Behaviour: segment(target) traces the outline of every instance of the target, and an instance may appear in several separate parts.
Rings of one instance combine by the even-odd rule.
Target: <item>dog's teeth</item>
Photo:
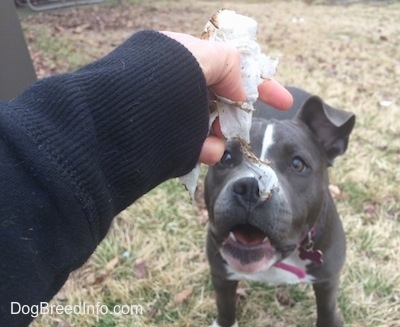
[[[270,241],[269,240],[267,236],[263,239],[263,243]]]
[[[237,240],[233,232],[231,232],[230,231],[229,236],[233,241],[237,242]]]

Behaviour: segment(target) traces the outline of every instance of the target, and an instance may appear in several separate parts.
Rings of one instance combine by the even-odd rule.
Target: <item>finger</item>
[[[211,86],[212,90],[217,94],[234,101],[246,101],[246,94],[242,82],[240,66],[240,54],[238,50],[231,46],[222,43],[205,41],[208,46],[211,46],[209,50],[215,52],[215,58],[219,58],[218,61],[213,61],[211,66],[208,67],[208,73],[206,68],[205,70],[205,74],[208,86]],[[209,59],[206,63],[210,63]]]
[[[216,117],[212,124],[210,131],[210,134],[214,135],[222,139],[226,138],[225,137],[222,132],[221,128],[220,121],[219,117]]]
[[[205,164],[209,165],[213,165],[220,161],[221,157],[223,156],[225,149],[225,141],[222,139],[216,136],[211,135],[206,138],[206,139],[204,143],[200,154],[199,161]]]
[[[259,93],[259,99],[269,105],[275,108],[282,110],[287,110],[292,106],[293,102],[293,98],[289,91],[286,89],[274,79],[264,81],[262,84],[260,84],[258,89]]]

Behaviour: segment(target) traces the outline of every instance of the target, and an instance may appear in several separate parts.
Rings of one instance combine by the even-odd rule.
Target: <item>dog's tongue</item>
[[[277,261],[277,252],[276,250],[266,236],[266,234],[259,229],[249,224],[242,225],[239,225],[232,229],[230,234],[223,243],[221,250],[223,257],[227,262],[229,266],[233,268],[236,272],[247,273],[251,274],[261,270],[267,269]]]
[[[242,225],[234,228],[232,231],[235,237],[237,242],[242,244],[245,245],[251,246],[261,244],[264,240],[266,236],[262,231],[257,228],[250,225]]]

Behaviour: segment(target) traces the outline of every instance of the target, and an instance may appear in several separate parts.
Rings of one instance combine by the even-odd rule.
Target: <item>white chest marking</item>
[[[291,271],[274,266],[270,267],[269,269],[257,272],[253,274],[239,273],[233,270],[234,269],[226,264],[226,270],[228,274],[228,279],[233,280],[246,280],[259,282],[263,282],[269,285],[295,284],[300,283],[313,283],[314,277],[311,275],[305,273],[303,279],[296,274]],[[306,271],[306,265],[311,262],[308,260],[303,260],[298,257],[297,251],[294,251],[290,256],[282,261],[285,265],[294,267],[296,269]]]
[[[266,129],[264,135],[263,139],[261,152],[260,159],[264,161],[268,159],[267,157],[268,149],[274,144],[274,140],[273,136],[274,132],[274,126],[273,124],[269,124]]]

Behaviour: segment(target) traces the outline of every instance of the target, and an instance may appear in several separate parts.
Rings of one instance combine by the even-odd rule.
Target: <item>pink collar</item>
[[[298,246],[299,254],[299,258],[302,260],[308,260],[320,266],[323,262],[323,252],[317,249],[314,249],[314,243],[313,238],[316,233],[316,225],[314,225],[304,238],[300,241]],[[281,269],[288,271],[296,275],[299,279],[303,279],[307,276],[305,270],[296,266],[292,265],[282,262],[277,262],[274,266]]]

